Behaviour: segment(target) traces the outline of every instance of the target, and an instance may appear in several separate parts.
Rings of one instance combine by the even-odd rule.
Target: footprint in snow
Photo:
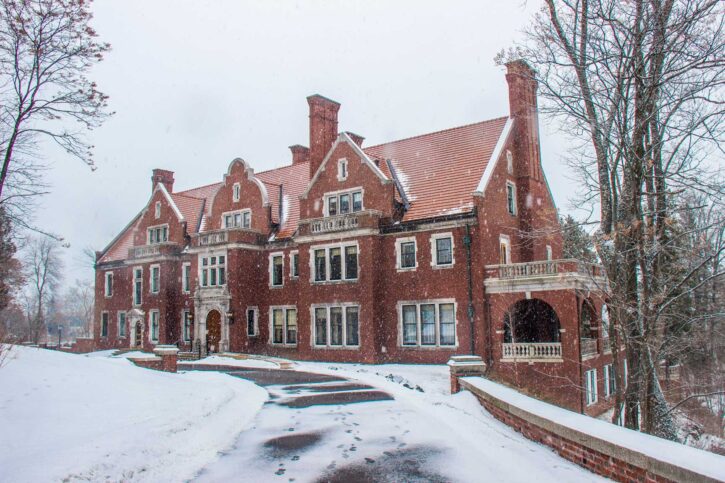
[[[299,455],[295,455],[290,459],[293,461],[297,461],[301,458],[300,457]]]
[[[282,476],[287,471],[283,468],[279,468],[275,473],[275,475]]]

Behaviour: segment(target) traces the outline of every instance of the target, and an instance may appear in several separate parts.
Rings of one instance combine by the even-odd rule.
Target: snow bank
[[[236,367],[253,368],[265,368],[276,369],[280,367],[273,362],[259,359],[237,359],[232,357],[218,356],[210,356],[200,360],[190,361],[183,361],[183,364],[196,365],[232,366]]]
[[[248,426],[267,398],[264,390],[247,381],[212,372],[173,374],[138,368],[123,358],[87,357],[40,349],[17,347],[13,352],[13,358],[0,371],[0,481],[137,481],[179,481],[191,478],[202,467],[217,458],[218,453],[230,447],[240,432]]]

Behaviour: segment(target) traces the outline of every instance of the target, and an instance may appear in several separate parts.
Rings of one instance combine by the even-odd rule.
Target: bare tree
[[[83,322],[83,336],[88,337],[92,336],[92,329],[94,302],[94,287],[91,282],[84,280],[76,280],[74,285],[68,288],[64,298],[64,308],[67,315]]]
[[[62,264],[59,251],[60,250],[58,242],[48,237],[31,238],[27,251],[25,259],[26,275],[29,287],[25,303],[28,320],[28,338],[33,342],[38,343],[45,330],[46,306],[61,280],[62,272]]]
[[[111,45],[98,41],[96,33],[90,25],[92,0],[0,0],[0,152],[2,156],[2,167],[0,171],[0,204],[26,211],[30,199],[45,192],[45,187],[39,184],[37,142],[43,137],[52,140],[69,154],[81,160],[93,169],[92,147],[83,136],[85,132],[98,126],[111,114],[107,112],[107,98],[86,75],[93,64],[102,60]],[[17,216],[21,223],[27,223],[27,217]]]
[[[723,6],[717,0],[641,0],[630,2],[615,0],[549,0],[528,31],[529,42],[516,52],[536,65],[546,113],[553,115],[572,136],[589,141],[577,153],[577,167],[588,190],[585,197],[600,208],[595,248],[607,271],[610,287],[610,332],[616,348],[621,340],[627,348],[628,382],[618,381],[617,406],[624,404],[626,425],[673,440],[678,437],[659,383],[657,370],[662,332],[673,304],[693,274],[671,270],[678,263],[672,240],[673,196],[689,190],[705,194],[714,204],[724,192],[718,161],[708,172],[707,158],[722,158],[725,54]],[[620,375],[619,360],[615,358],[615,372]],[[714,279],[722,275],[720,271],[709,276]]]

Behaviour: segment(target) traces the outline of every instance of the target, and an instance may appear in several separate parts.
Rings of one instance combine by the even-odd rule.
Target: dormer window
[[[240,201],[241,187],[239,183],[235,183],[233,186],[233,202],[238,202]]]
[[[161,225],[157,226],[149,227],[147,231],[147,243],[149,245],[162,243],[168,241],[168,225]]]
[[[363,190],[358,188],[353,190],[341,192],[331,193],[325,195],[325,205],[326,211],[325,216],[335,216],[341,214],[345,214],[363,211]]]
[[[347,179],[348,175],[348,162],[347,160],[343,158],[338,161],[338,181],[343,181]]]
[[[239,211],[223,213],[222,218],[222,227],[225,229],[238,228],[242,228],[249,229],[251,225],[251,210],[241,210]]]
[[[161,202],[156,202],[155,205],[155,219],[156,219],[160,218],[161,210]]]

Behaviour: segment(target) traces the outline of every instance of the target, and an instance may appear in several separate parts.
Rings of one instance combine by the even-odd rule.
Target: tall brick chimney
[[[528,177],[539,181],[543,180],[541,167],[540,154],[537,97],[538,82],[535,77],[535,72],[524,60],[516,60],[506,64],[507,70],[506,78],[509,88],[510,117],[514,119],[513,135],[515,151],[516,172],[518,177]]]
[[[288,146],[292,153],[293,164],[297,164],[303,162],[309,161],[309,154],[310,150],[306,147],[298,144],[296,145]]]
[[[174,177],[174,172],[172,171],[161,169],[154,169],[151,179],[152,181],[152,192],[156,187],[158,183],[163,184],[166,189],[169,193],[173,193]]]
[[[341,104],[316,94],[306,98],[309,105],[309,118],[310,138],[309,145],[310,177],[314,176],[321,164],[325,156],[336,139],[338,134],[338,111]]]

